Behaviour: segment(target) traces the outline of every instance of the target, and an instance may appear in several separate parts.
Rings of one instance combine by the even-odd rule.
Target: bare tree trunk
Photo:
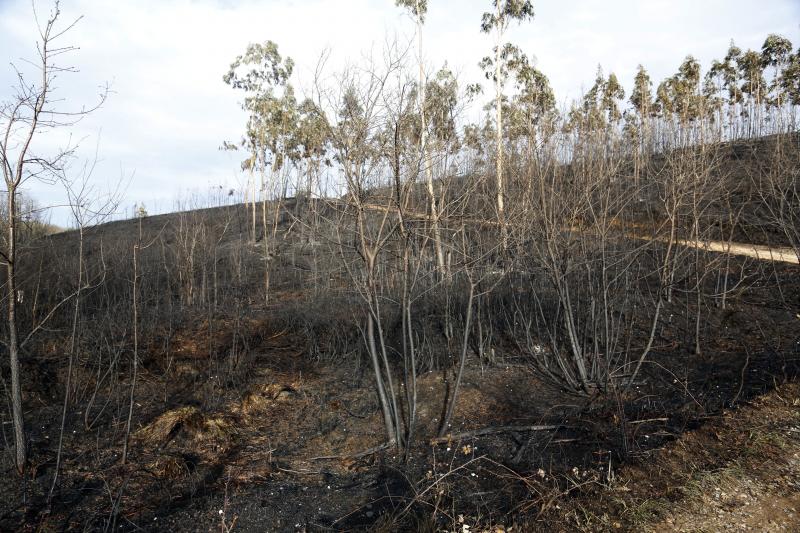
[[[394,424],[394,420],[392,416],[381,369],[381,365],[375,340],[375,334],[374,319],[372,313],[368,311],[367,316],[367,325],[366,338],[374,373],[376,380],[376,385],[383,415],[387,437],[390,441],[394,440],[396,432]]]
[[[6,255],[7,269],[8,330],[8,345],[12,386],[12,418],[14,430],[16,467],[19,474],[23,474],[26,461],[26,450],[19,367],[19,352],[18,329],[16,317],[17,304],[16,271],[16,220],[17,216],[16,195],[16,184],[9,184],[7,199],[8,203],[8,239]]]
[[[78,322],[80,310],[80,301],[83,282],[83,259],[84,237],[83,224],[79,220],[78,279],[74,305],[68,367],[68,371],[63,403],[55,470],[48,498],[48,506],[57,483],[61,464],[61,459],[63,447],[63,438],[65,429],[66,417],[69,404],[69,399],[72,383],[72,378],[75,355],[77,340]]]
[[[498,221],[501,230],[502,248],[504,252],[508,250],[508,236],[505,215],[505,195],[503,171],[503,158],[504,154],[503,143],[503,124],[502,101],[502,93],[500,76],[501,72],[500,63],[501,59],[500,42],[499,34],[495,52],[495,78],[496,102],[496,198]]]
[[[465,321],[459,366],[453,388],[453,392],[438,431],[438,437],[442,437],[446,434],[451,422],[456,406],[460,384],[462,379],[466,361],[473,308],[473,304],[475,292],[475,284],[470,280],[470,284]]]
[[[133,350],[132,379],[130,391],[130,400],[125,432],[122,459],[124,465],[127,461],[127,457],[129,445],[129,438],[131,429],[133,412],[134,409],[138,367],[138,253],[141,247],[141,219],[139,219],[138,232],[138,237],[133,249],[133,264],[134,268],[133,287],[133,339],[134,345]]]
[[[428,133],[426,115],[426,90],[423,63],[422,17],[419,0],[417,0],[417,5],[418,61],[418,104],[420,113],[421,127],[420,148],[430,206],[433,238],[437,262],[437,267],[440,273],[447,274],[439,224],[440,213],[437,204],[428,146]]]

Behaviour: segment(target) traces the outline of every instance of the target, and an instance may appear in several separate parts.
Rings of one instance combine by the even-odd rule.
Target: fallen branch
[[[633,425],[652,422],[667,422],[669,419],[665,417],[663,418],[655,418],[645,419],[633,421],[628,422],[629,425]]]
[[[435,438],[430,440],[430,444],[433,445],[452,442],[452,441],[498,433],[515,432],[548,431],[559,429],[562,425],[534,425],[532,426],[508,426],[490,427],[461,433],[455,434],[451,434],[441,437]]]
[[[276,467],[278,471],[299,475],[322,475],[327,474],[327,472],[321,471],[297,470],[290,469],[279,467]]]

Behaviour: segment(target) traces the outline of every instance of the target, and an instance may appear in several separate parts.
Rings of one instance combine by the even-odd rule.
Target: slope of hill
[[[29,242],[21,257],[20,319],[27,336],[22,365],[31,462],[28,484],[8,475],[0,479],[0,529],[224,530],[510,530],[687,529],[724,527],[734,520],[753,525],[775,505],[796,506],[791,491],[795,467],[800,284],[796,262],[751,257],[752,244],[780,246],[788,244],[758,207],[763,200],[751,192],[729,201],[742,216],[727,228],[727,213],[708,210],[701,219],[722,236],[723,252],[699,243],[690,203],[676,205],[677,232],[666,232],[658,192],[667,189],[659,177],[675,161],[665,158],[635,191],[642,199],[635,210],[601,219],[593,209],[570,211],[535,233],[535,210],[508,222],[511,253],[501,252],[497,220],[487,205],[454,192],[483,186],[480,175],[454,179],[441,227],[448,237],[451,274],[436,271],[423,188],[399,203],[385,190],[328,201],[297,198],[254,208],[236,205],[112,222],[77,232],[65,232]],[[770,150],[768,140],[741,150],[736,144],[713,168],[727,180],[746,179],[750,167],[763,169],[758,150]],[[405,441],[399,445],[388,437],[375,374],[391,382]],[[583,354],[599,379],[580,387],[563,378],[577,372],[576,354]],[[630,185],[609,180],[591,189],[589,207],[603,206],[608,188],[629,193]],[[384,365],[376,372],[370,353],[371,328],[380,329],[377,350]],[[374,270],[367,268],[370,247],[385,242]],[[782,479],[775,484],[758,472],[758,464]],[[562,169],[569,179],[580,180],[580,172]],[[714,503],[713,512],[700,510],[705,499]],[[4,468],[13,469],[5,443]],[[61,471],[51,493],[57,460]]]

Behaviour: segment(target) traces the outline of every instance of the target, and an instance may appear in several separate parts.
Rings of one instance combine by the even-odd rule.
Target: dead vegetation
[[[701,68],[691,56],[652,95],[652,82],[641,68],[627,111],[617,76],[599,73],[591,90],[569,110],[558,110],[547,79],[521,50],[509,45],[481,62],[495,85],[495,96],[480,124],[464,124],[464,108],[475,96],[449,70],[411,75],[409,50],[390,42],[384,55],[329,77],[318,71],[309,97],[299,102],[291,84],[293,65],[272,42],[250,46],[223,79],[242,91],[249,119],[242,143],[248,193],[238,198],[190,199],[174,214],[90,225],[81,195],[74,196],[77,230],[16,240],[15,180],[7,171],[6,310],[1,312],[9,359],[1,371],[10,399],[3,413],[0,530],[419,530],[442,531],[713,529],[735,519],[754,526],[773,509],[795,506],[797,430],[797,378],[800,367],[800,289],[798,235],[800,144],[796,87],[800,56],[785,39],[770,35],[761,53],[734,49],[701,80]],[[511,21],[530,19],[529,2],[497,3],[482,27],[500,39]],[[37,135],[35,120],[13,113],[8,128],[21,122]],[[422,4],[406,3],[422,28]],[[713,501],[713,517],[700,504]]]

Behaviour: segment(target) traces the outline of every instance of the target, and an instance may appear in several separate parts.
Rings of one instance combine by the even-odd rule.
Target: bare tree
[[[17,80],[16,93],[0,105],[0,119],[2,123],[2,137],[0,141],[0,161],[7,190],[7,234],[1,260],[6,267],[7,318],[8,334],[7,345],[9,353],[12,383],[12,416],[14,427],[17,471],[23,473],[26,460],[26,450],[20,378],[20,342],[17,311],[20,296],[17,292],[17,268],[19,215],[18,198],[20,189],[27,180],[36,179],[52,182],[75,152],[73,145],[50,154],[36,153],[34,140],[45,131],[71,126],[102,104],[106,93],[101,94],[99,103],[94,108],[71,111],[63,107],[63,101],[53,95],[55,78],[61,74],[77,72],[74,68],[58,64],[59,58],[78,49],[73,46],[60,44],[63,38],[78,22],[80,18],[65,24],[61,24],[59,4],[57,1],[43,24],[38,25],[37,54],[34,79],[29,79],[23,71],[15,69]]]

